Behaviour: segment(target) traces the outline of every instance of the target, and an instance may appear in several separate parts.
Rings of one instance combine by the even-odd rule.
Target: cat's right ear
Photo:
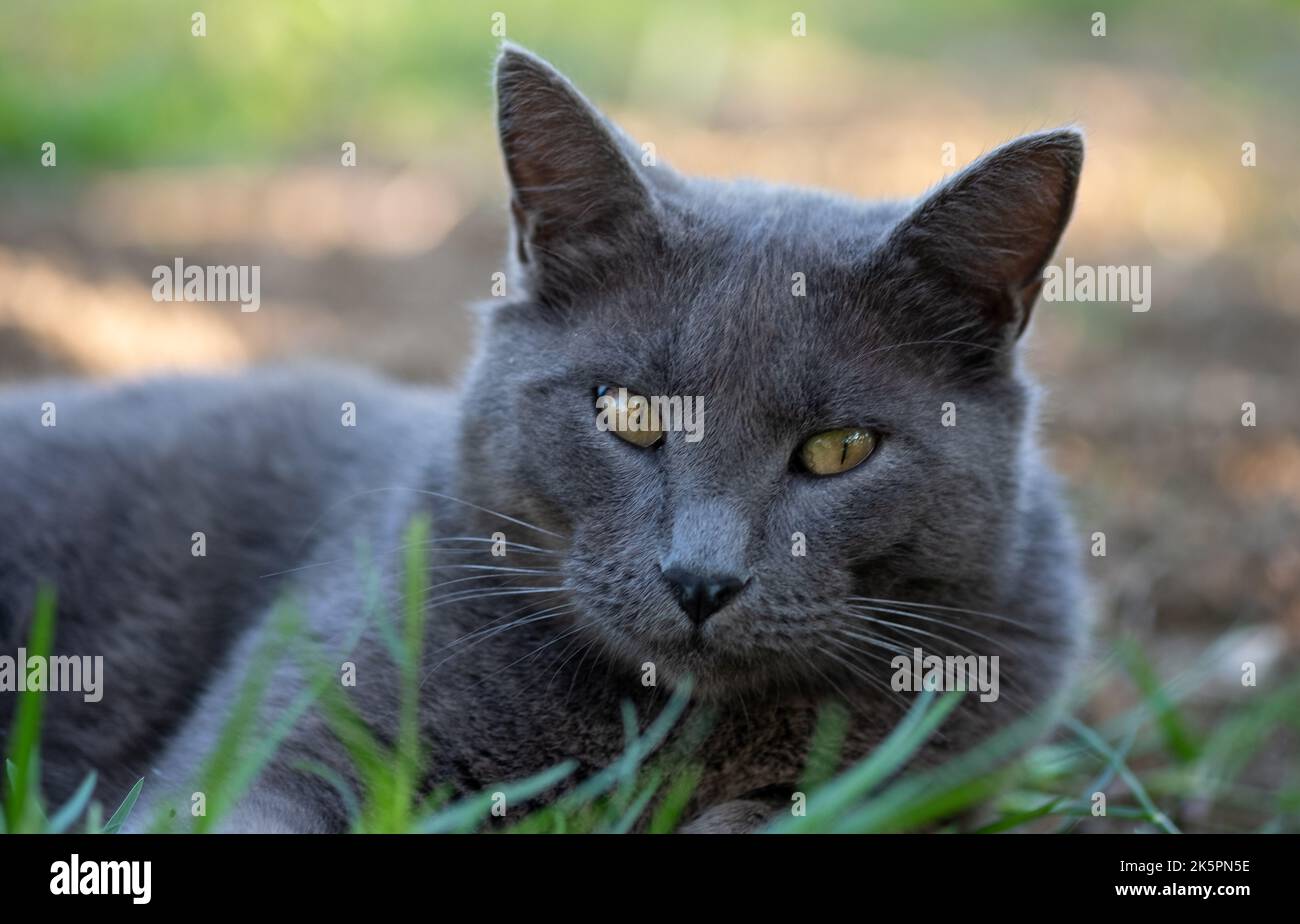
[[[1022,334],[1043,281],[1043,270],[1053,253],[1071,214],[1083,159],[1083,137],[1076,129],[1062,129],[1021,137],[976,161],[925,198],[893,233],[894,252],[911,259],[915,272],[944,281],[968,303],[976,303],[987,321],[1013,338]]]
[[[600,114],[559,72],[537,56],[509,43],[503,47],[496,64],[496,88],[499,137],[510,182],[514,238],[513,251],[531,296],[545,302],[564,302],[584,286],[599,285],[609,273],[616,272],[619,259],[634,256],[651,224],[651,193],[625,151],[631,142]]]

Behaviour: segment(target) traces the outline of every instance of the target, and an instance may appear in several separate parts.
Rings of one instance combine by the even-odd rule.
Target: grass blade
[[[1067,726],[1086,743],[1107,760],[1133,792],[1134,796],[1148,814],[1148,820],[1167,833],[1174,834],[1180,833],[1178,829],[1168,817],[1154,803],[1142,783],[1119,755],[1093,730],[1076,719],[1070,718],[1067,722]]]
[[[86,778],[70,798],[50,819],[44,833],[56,834],[65,832],[79,816],[80,817],[88,804],[97,780],[97,774],[92,771]]]
[[[945,693],[936,703],[933,691],[927,690],[921,694],[903,719],[869,755],[809,798],[810,809],[804,817],[785,817],[767,829],[769,833],[797,833],[823,830],[878,785],[906,763],[942,723],[959,702],[961,694],[956,692]]]
[[[9,832],[18,833],[39,830],[41,817],[39,802],[39,740],[44,698],[41,692],[28,689],[21,694],[11,736],[9,787],[5,801],[6,828]],[[28,658],[47,659],[52,647],[55,615],[55,594],[51,588],[43,585],[38,589],[27,649]],[[26,665],[19,665],[18,670],[26,670]]]
[[[145,780],[141,777],[133,786],[126,796],[123,801],[104,826],[104,834],[118,834],[125,823],[134,807],[142,790]]]
[[[507,804],[527,801],[557,785],[574,772],[578,764],[573,761],[566,762],[520,781],[504,785],[493,791],[486,791],[456,803],[411,826],[411,833],[433,834],[463,832],[476,829],[488,816],[492,807],[494,791],[502,793]]]

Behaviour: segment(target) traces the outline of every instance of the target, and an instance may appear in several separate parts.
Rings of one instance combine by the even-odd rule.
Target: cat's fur
[[[497,64],[499,119],[514,214],[510,298],[486,308],[480,349],[458,398],[322,368],[113,385],[35,384],[9,391],[0,403],[0,640],[9,653],[24,641],[38,580],[59,592],[57,651],[106,656],[104,701],[51,693],[44,752],[50,790],[63,794],[93,767],[107,796],[147,775],[146,804],[188,815],[187,779],[213,743],[280,595],[290,594],[330,657],[356,663],[355,703],[383,740],[396,738],[397,673],[390,650],[373,624],[353,650],[344,648],[378,598],[381,614],[399,607],[402,529],[419,512],[434,524],[420,722],[429,778],[465,793],[577,759],[580,779],[622,751],[624,700],[647,722],[687,674],[714,726],[692,758],[703,766],[692,830],[751,829],[774,792],[799,780],[819,702],[847,697],[853,719],[846,760],[865,754],[897,721],[912,697],[885,689],[892,652],[864,640],[869,635],[940,653],[1000,656],[1003,697],[988,705],[969,695],[919,761],[936,762],[1059,693],[1079,647],[1082,591],[1075,536],[1034,440],[1034,398],[1016,350],[1046,264],[1069,217],[1083,151],[1071,129],[1031,135],[995,151],[916,202],[861,203],[801,189],[695,180],[640,161],[640,151],[542,60],[508,46]],[[294,766],[309,760],[356,778],[327,722],[309,711],[229,819],[231,830],[335,831],[348,825],[337,791]],[[592,389],[606,383],[649,394],[705,396],[704,440],[640,449],[596,428]],[[821,479],[793,469],[790,461],[808,435],[839,426],[875,426],[884,440],[858,469]],[[661,575],[671,565],[748,579],[740,595],[695,631]],[[270,676],[267,717],[293,702],[305,681],[291,659]],[[848,616],[848,595],[895,601],[892,628]],[[57,427],[39,425],[43,401],[56,402]],[[495,532],[512,542],[504,559],[488,553]],[[340,426],[342,403],[356,403],[357,427]],[[191,555],[194,532],[206,533],[206,557]],[[658,686],[642,685],[646,662],[655,664]],[[467,564],[527,569],[538,573],[473,570]],[[945,401],[955,407],[956,426],[941,425]],[[795,534],[806,536],[807,555],[792,555]]]

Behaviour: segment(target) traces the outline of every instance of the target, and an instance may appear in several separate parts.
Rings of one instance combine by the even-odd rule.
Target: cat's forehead
[[[872,256],[907,209],[904,203],[864,203],[819,192],[750,182],[700,182],[690,184],[688,198],[679,198],[666,206],[673,211],[663,225],[664,259],[657,264],[657,287],[675,300],[679,324],[690,326],[695,335],[707,336],[712,325],[719,335],[735,335],[737,327],[786,326],[803,313],[860,295],[867,285]]]
[[[911,206],[904,202],[865,203],[821,192],[749,181],[690,180],[660,198],[660,250],[624,263],[621,282],[588,301],[589,312],[579,312],[581,335],[566,344],[578,352],[577,362],[592,362],[643,387],[695,394],[732,392],[736,404],[797,409],[813,405],[828,391],[864,393],[889,376],[890,347],[908,336],[884,313],[871,308],[875,253]],[[880,349],[879,358],[869,363],[862,358]]]
[[[673,394],[705,394],[713,405],[739,411],[760,411],[769,416],[779,411],[798,417],[849,395],[866,396],[893,380],[889,352],[870,360],[871,353],[897,339],[889,330],[853,314],[860,308],[846,293],[822,290],[816,297],[773,294],[764,280],[765,270],[778,287],[781,274],[770,265],[751,264],[723,284],[676,287],[670,281],[640,303],[643,313],[636,336],[626,337],[627,327],[603,326],[602,344],[618,357],[614,365],[637,385]]]
[[[816,192],[752,183],[700,183],[680,220],[671,224],[665,236],[666,258],[656,264],[647,307],[670,332],[678,348],[700,363],[771,359],[774,351],[792,358],[804,353],[815,361],[829,362],[847,346],[860,346],[885,332],[861,313],[872,283],[871,256],[907,209],[904,204],[865,204]]]
[[[747,254],[758,261],[803,261],[815,269],[820,262],[843,263],[863,258],[909,210],[910,203],[902,201],[861,201],[826,191],[747,180],[725,181],[691,178],[660,202],[672,218],[666,224],[670,245],[707,251],[710,244],[731,251],[728,255],[734,258]]]

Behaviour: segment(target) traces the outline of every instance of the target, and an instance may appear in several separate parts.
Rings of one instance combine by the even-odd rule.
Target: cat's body
[[[1068,216],[1081,149],[1072,132],[1038,136],[1001,150],[920,204],[866,205],[798,191],[687,180],[661,167],[636,167],[624,140],[543,63],[510,49],[499,66],[502,137],[515,194],[514,297],[488,312],[481,351],[458,398],[323,369],[161,381],[101,390],[82,385],[30,385],[1,397],[0,645],[21,645],[38,579],[59,590],[58,651],[106,656],[104,700],[51,699],[45,753],[53,787],[66,792],[89,768],[100,771],[105,793],[148,775],[153,806],[189,810],[184,783],[213,744],[271,618],[273,600],[287,593],[329,659],[356,664],[355,703],[383,740],[396,738],[399,672],[373,612],[400,611],[403,529],[417,513],[432,521],[420,720],[428,781],[467,793],[577,759],[580,779],[624,750],[622,703],[632,701],[644,725],[688,674],[714,725],[692,758],[705,769],[693,803],[703,829],[753,826],[764,803],[739,799],[799,780],[819,702],[843,697],[854,715],[845,759],[860,757],[892,728],[912,699],[889,689],[891,648],[1000,657],[1003,695],[991,704],[970,695],[919,760],[928,763],[971,745],[1060,690],[1078,649],[1082,590],[1076,547],[1054,480],[1034,449],[1032,395],[1014,354],[1042,269]],[[307,712],[227,824],[242,830],[341,830],[348,825],[338,793],[297,765],[324,764],[351,781],[350,761],[318,712]],[[596,428],[590,395],[599,384],[627,385],[648,394],[705,396],[705,438],[692,445],[675,433],[646,450]],[[801,440],[821,430],[868,425],[882,437],[873,457],[854,470],[819,479],[790,467]],[[687,619],[664,575],[734,575],[738,592],[706,620]],[[305,679],[286,661],[268,683],[267,717],[295,701]],[[42,402],[57,406],[57,427],[40,426]],[[496,532],[507,541],[504,557],[490,554]],[[347,401],[355,407],[355,427],[342,425]],[[201,531],[207,555],[191,554]],[[957,426],[940,422],[951,403]]]

